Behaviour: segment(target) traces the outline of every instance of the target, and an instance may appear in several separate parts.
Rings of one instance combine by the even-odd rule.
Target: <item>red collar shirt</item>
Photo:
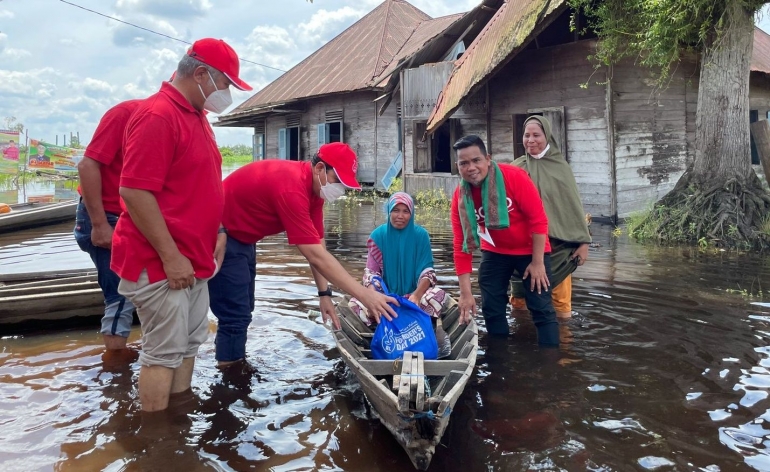
[[[195,109],[171,83],[164,83],[159,92],[145,100],[131,117],[126,130],[124,148],[124,163],[119,186],[148,191],[154,195],[169,231],[182,254],[190,260],[197,278],[203,279],[211,277],[215,271],[214,251],[224,203],[221,166],[222,161],[213,132],[203,113]],[[136,282],[143,269],[147,270],[150,284],[167,278],[160,257],[126,212],[119,220],[113,239],[111,268],[122,278]]]

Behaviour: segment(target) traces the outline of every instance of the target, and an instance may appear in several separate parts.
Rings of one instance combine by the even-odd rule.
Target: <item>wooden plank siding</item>
[[[400,102],[399,100],[393,100],[381,116],[376,116],[376,146],[375,155],[376,171],[374,183],[376,187],[381,187],[380,181],[386,173],[393,160],[397,155],[399,151],[398,122],[398,109]],[[370,103],[373,108],[373,113],[377,113],[382,102]]]
[[[308,101],[306,111],[300,114],[300,159],[309,160],[318,150],[318,134],[317,125],[325,122],[326,111],[343,110],[343,141],[351,146],[358,156],[358,178],[361,183],[374,184],[386,171],[397,151],[398,141],[396,116],[397,110],[397,102],[391,103],[383,116],[376,117],[378,104],[374,103],[377,93],[373,92],[357,92],[318,98]],[[278,129],[286,127],[286,115],[271,115],[266,120],[266,158],[276,158],[278,154]]]
[[[697,68],[694,61],[685,61],[672,72],[671,81],[665,89],[655,89],[655,71],[635,66],[632,61],[624,61],[613,66],[612,87],[618,216],[622,218],[648,207],[672,189],[693,157],[695,107],[697,106],[697,89],[693,92],[697,79]]]
[[[496,160],[514,160],[513,114],[526,114],[531,109],[554,107],[564,107],[567,139],[567,154],[580,191],[585,210],[595,217],[611,218],[611,175],[607,120],[605,115],[606,101],[606,71],[602,69],[594,71],[593,65],[585,58],[594,52],[595,41],[581,41],[554,47],[525,51],[515,58],[490,81],[491,149]],[[587,83],[586,88],[580,86]]]

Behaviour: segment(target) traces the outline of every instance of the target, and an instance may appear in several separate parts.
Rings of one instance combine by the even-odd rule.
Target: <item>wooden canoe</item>
[[[403,359],[396,361],[371,359],[370,342],[373,336],[373,330],[366,326],[349,307],[347,299],[343,300],[337,307],[342,329],[335,332],[337,346],[343,360],[356,376],[368,400],[372,405],[382,423],[402,446],[418,471],[427,469],[449,421],[454,406],[471,376],[476,362],[478,346],[478,329],[474,320],[466,326],[459,323],[459,310],[455,299],[448,298],[442,311],[441,322],[452,343],[451,353],[447,358],[439,360],[424,360],[421,353],[406,352]]]
[[[103,313],[104,305],[103,295],[98,285],[95,274],[22,283],[7,284],[0,286],[0,325],[7,325],[16,323],[58,320],[99,315]]]
[[[30,203],[14,204],[10,205],[12,210],[10,213],[0,214],[0,233],[10,232],[27,228],[36,227],[63,222],[69,220],[74,222],[76,209],[78,202],[74,200],[52,203]]]

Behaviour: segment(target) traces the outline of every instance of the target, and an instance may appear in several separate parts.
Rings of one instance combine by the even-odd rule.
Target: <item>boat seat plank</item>
[[[454,300],[447,301],[447,305],[444,309],[445,313],[442,317],[442,323],[444,327],[452,327],[459,320],[460,314],[459,308]],[[449,333],[449,330],[446,331]]]
[[[341,315],[347,319],[351,326],[355,328],[358,332],[362,334],[367,333],[373,333],[373,329],[365,324],[352,310],[349,306],[349,299],[345,298],[337,307],[338,312],[339,311]]]
[[[446,376],[452,371],[457,370],[464,371],[468,365],[468,361],[452,360],[425,360],[423,363],[423,375],[430,376]],[[400,361],[363,359],[358,361],[361,366],[371,374],[375,376],[396,376],[402,373],[400,365]]]
[[[40,295],[50,293],[56,293],[73,291],[78,290],[99,289],[98,284],[94,281],[87,281],[73,284],[62,284],[33,287],[27,287],[17,288],[14,286],[7,286],[0,288],[0,297],[6,297],[28,295]]]
[[[442,400],[438,408],[437,413],[439,416],[443,416],[449,406],[454,404],[457,399],[467,383],[469,376],[464,371],[458,380],[457,380],[448,392],[444,395]]]
[[[341,327],[342,329],[351,341],[359,346],[366,348],[370,347],[370,341],[363,338],[360,334],[357,329],[350,324],[348,317],[342,316],[344,317],[340,317],[341,321]]]
[[[470,342],[466,342],[465,346],[462,349],[458,355],[457,359],[467,359],[468,357],[474,349],[475,345]]]
[[[338,344],[349,353],[352,357],[356,358],[360,358],[364,357],[363,354],[357,346],[352,342],[346,338],[344,334],[338,334],[337,337]]]
[[[34,287],[42,287],[54,285],[65,285],[86,282],[97,282],[97,277],[95,273],[91,275],[87,275],[70,277],[62,277],[46,280],[42,280],[31,282],[27,282],[17,283],[12,280],[7,280],[4,282],[0,282],[0,291],[10,289]],[[12,274],[8,274],[8,277],[12,277]]]
[[[452,351],[449,358],[457,360],[460,353],[467,343],[475,344],[477,342],[474,338],[476,337],[476,333],[471,330],[466,329],[462,334],[456,341],[452,340]]]
[[[401,365],[401,381],[398,393],[398,407],[400,412],[405,413],[409,412],[409,403],[411,388],[412,352],[406,351],[400,363]]]
[[[451,390],[454,385],[461,379],[464,374],[464,370],[453,370],[449,372],[436,389],[432,395],[440,400],[441,400],[445,393]]]
[[[416,387],[415,406],[415,410],[420,411],[424,411],[425,401],[425,387],[424,364],[424,354],[421,352],[416,352],[416,372],[413,365],[413,377],[417,383]]]

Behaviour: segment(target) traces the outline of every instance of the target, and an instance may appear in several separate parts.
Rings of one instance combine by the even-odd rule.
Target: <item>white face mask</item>
[[[223,113],[232,103],[232,99],[229,87],[221,90],[217,89],[216,84],[210,72],[209,73],[210,78],[216,90],[207,97],[203,91],[201,85],[199,84],[199,88],[205,99],[205,102],[203,108],[208,111],[217,114]]]
[[[345,194],[345,186],[340,183],[329,183],[328,180],[326,185],[321,184],[320,175],[318,177],[321,186],[320,190],[320,194],[323,199],[328,202],[332,202],[338,199]],[[326,168],[324,168],[324,173],[326,173]]]

